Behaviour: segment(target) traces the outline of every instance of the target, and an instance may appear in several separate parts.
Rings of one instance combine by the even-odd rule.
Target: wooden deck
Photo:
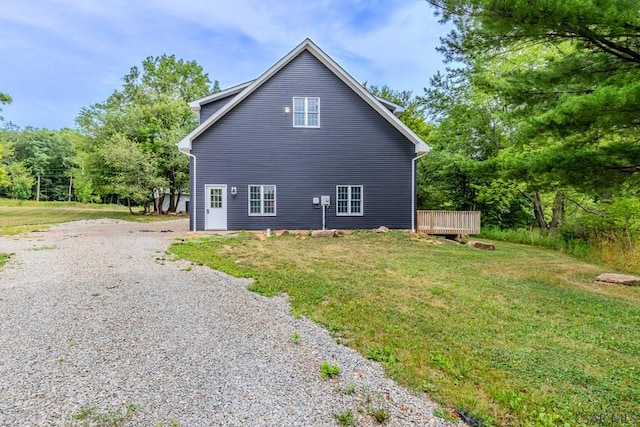
[[[471,235],[480,233],[480,211],[433,211],[419,210],[417,213],[417,232],[422,233],[438,235]]]

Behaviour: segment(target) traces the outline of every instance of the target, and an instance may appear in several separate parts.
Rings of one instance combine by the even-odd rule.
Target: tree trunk
[[[133,211],[132,210],[130,198],[127,198],[127,203],[130,214],[133,214]]]
[[[177,209],[176,193],[176,189],[172,187],[170,188],[170,192],[169,207],[168,212],[173,213],[175,213]]]
[[[175,203],[175,212],[177,212],[177,209],[179,205],[179,203],[182,193],[181,191],[178,191]]]
[[[534,215],[539,228],[544,231],[549,231],[549,226],[546,220],[544,213],[544,209],[540,195],[537,191],[532,195],[524,194],[526,198],[532,202],[533,206]]]
[[[565,199],[564,193],[557,191],[554,200],[552,210],[552,219],[549,228],[550,233],[555,234],[559,225],[564,221],[565,207],[564,203]]]

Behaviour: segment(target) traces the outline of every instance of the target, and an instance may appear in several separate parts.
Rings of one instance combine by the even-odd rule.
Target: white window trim
[[[292,104],[292,119],[293,127],[298,128],[320,128],[320,118],[321,114],[320,103],[320,97],[301,97],[295,96],[297,97],[293,97]],[[317,99],[318,109],[318,120],[317,125],[309,125],[308,122],[309,113],[308,104],[308,99]],[[296,125],[295,120],[295,116],[296,112],[295,107],[295,99],[304,99],[304,125]]]
[[[247,197],[248,209],[248,216],[276,216],[277,208],[277,189],[276,185],[268,184],[251,184],[247,186],[248,190]],[[274,188],[274,213],[264,213],[264,186],[270,186]],[[260,213],[251,213],[251,187],[260,187]]]
[[[336,216],[364,216],[364,192],[363,185],[348,185],[345,184],[341,185],[336,185]],[[339,187],[348,187],[348,197],[347,201],[348,211],[347,213],[341,213],[338,211],[339,197]],[[351,213],[351,189],[354,187],[360,187],[360,213]]]

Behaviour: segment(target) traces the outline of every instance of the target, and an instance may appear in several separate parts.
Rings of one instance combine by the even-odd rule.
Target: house
[[[190,103],[192,110],[199,115],[200,125],[176,145],[190,157],[190,217],[192,230],[316,229],[324,228],[363,229],[385,225],[390,228],[415,229],[415,160],[430,150],[426,144],[396,117],[403,109],[390,102],[374,97],[339,65],[310,40],[306,39],[256,79],[227,89]]]

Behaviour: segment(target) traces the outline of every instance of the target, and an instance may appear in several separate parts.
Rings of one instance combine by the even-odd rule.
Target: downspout
[[[196,231],[197,217],[197,210],[196,199],[197,187],[196,183],[197,177],[197,158],[192,154],[181,150],[179,151],[193,159],[193,189],[191,197],[192,205],[191,209],[193,210],[193,218],[192,231]]]
[[[415,210],[416,196],[416,161],[429,153],[427,152],[413,158],[412,161],[412,193],[411,216],[411,229],[412,233],[416,232],[415,226],[416,214]]]

